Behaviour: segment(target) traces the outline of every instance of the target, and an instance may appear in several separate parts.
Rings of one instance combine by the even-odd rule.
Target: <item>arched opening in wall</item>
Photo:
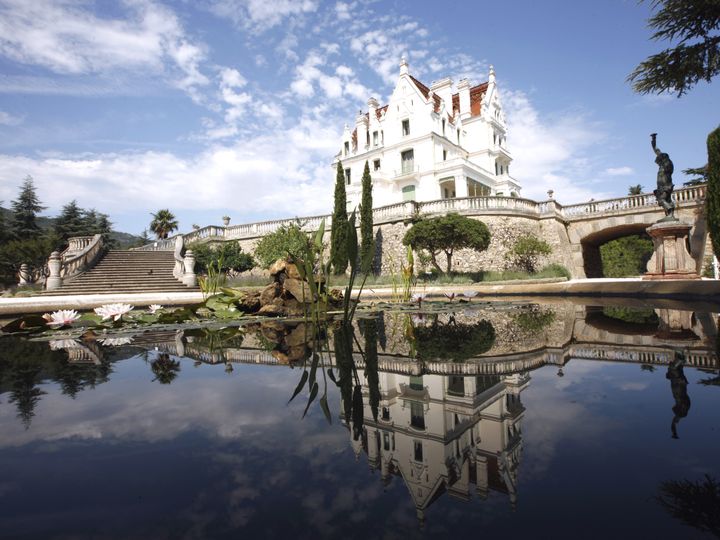
[[[642,223],[629,224],[608,228],[591,234],[581,240],[582,251],[585,274],[588,278],[640,276],[646,272],[647,264],[653,252],[652,242],[645,230],[649,225]]]
[[[439,183],[441,195],[441,199],[455,198],[456,189],[455,188],[455,177],[448,177],[446,178],[440,179]]]

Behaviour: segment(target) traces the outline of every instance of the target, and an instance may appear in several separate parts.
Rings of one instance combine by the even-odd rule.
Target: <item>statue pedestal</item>
[[[642,278],[652,280],[667,279],[701,279],[696,270],[696,263],[688,251],[687,246],[691,226],[679,221],[658,222],[646,229],[654,244],[654,253],[647,265],[648,272]]]

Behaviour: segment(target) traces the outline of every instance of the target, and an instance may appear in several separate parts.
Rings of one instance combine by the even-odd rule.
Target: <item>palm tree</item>
[[[639,185],[635,185],[629,186],[628,191],[628,195],[632,196],[634,195],[638,195],[642,194],[643,190],[643,186],[638,184]]]
[[[163,209],[155,213],[151,213],[153,219],[150,225],[150,230],[156,235],[158,239],[163,239],[167,238],[169,234],[178,229],[178,222],[173,214],[167,209]]]

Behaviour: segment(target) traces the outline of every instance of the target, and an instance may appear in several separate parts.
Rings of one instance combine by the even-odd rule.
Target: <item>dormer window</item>
[[[344,154],[347,155],[349,154],[350,150],[349,142],[347,140],[344,144]]]
[[[406,119],[402,121],[402,135],[407,137],[410,133],[410,126],[409,119]]]
[[[379,131],[374,131],[373,134],[373,146],[378,146],[379,141],[378,132]]]

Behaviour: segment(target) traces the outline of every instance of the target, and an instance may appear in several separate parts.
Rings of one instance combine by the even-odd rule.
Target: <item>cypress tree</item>
[[[348,265],[347,245],[348,241],[348,226],[347,207],[345,185],[345,177],[342,163],[338,160],[334,198],[334,208],[332,218],[331,241],[331,249],[330,258],[335,274],[344,274]]]
[[[708,181],[706,199],[707,221],[712,243],[713,251],[716,257],[720,257],[720,127],[710,133],[707,139],[708,162],[707,169],[707,173]]]
[[[36,214],[45,208],[40,203],[35,190],[33,178],[28,175],[24,180],[20,193],[17,200],[11,202],[11,206],[13,214],[12,223],[12,231],[14,236],[19,239],[33,238],[38,232],[39,228],[36,222]]]
[[[364,275],[370,273],[374,254],[372,199],[372,179],[370,173],[368,161],[366,161],[362,178],[362,194],[360,215],[361,248],[360,249],[361,271]]]

